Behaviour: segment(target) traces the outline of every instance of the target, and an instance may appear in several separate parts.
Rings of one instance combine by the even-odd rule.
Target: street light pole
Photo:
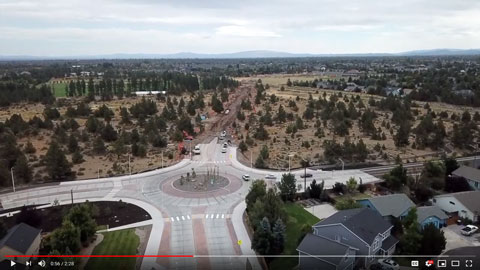
[[[13,192],[17,191],[15,189],[14,177],[13,168],[13,167],[11,167],[11,176],[12,182]]]
[[[161,165],[163,169],[164,164],[163,157],[164,153],[162,149],[162,153],[161,151],[162,154],[161,159]]]
[[[342,164],[342,172],[344,169],[344,162],[340,157],[339,160]]]

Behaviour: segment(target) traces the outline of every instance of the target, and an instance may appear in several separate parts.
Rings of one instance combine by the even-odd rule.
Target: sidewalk
[[[231,218],[237,238],[237,239],[242,241],[242,245],[241,243],[240,247],[243,255],[252,256],[256,256],[255,251],[251,249],[251,240],[245,227],[243,221],[243,214],[246,209],[246,205],[245,201],[242,201],[234,208],[233,213]],[[252,266],[252,269],[258,270],[262,269],[256,257],[249,257],[248,259]],[[246,261],[247,258],[241,258]]]

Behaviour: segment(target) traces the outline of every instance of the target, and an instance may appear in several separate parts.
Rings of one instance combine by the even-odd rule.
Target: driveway
[[[461,234],[461,229],[465,226],[459,225],[454,224],[444,228],[442,228],[447,242],[445,251],[455,249],[461,247],[465,247],[480,246],[480,234],[478,233],[471,236],[465,236]]]
[[[337,211],[331,204],[326,203],[317,205],[315,205],[304,209],[320,219],[324,219],[336,213]]]

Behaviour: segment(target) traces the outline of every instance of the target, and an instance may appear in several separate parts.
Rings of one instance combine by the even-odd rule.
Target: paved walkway
[[[243,215],[246,209],[246,205],[245,201],[242,201],[234,208],[232,216],[232,223],[235,230],[236,236],[237,239],[242,241],[240,246],[242,255],[256,256],[255,251],[251,249],[251,240],[245,227],[243,221]],[[262,269],[259,262],[257,258],[250,258],[248,259],[252,266],[252,269],[257,270],[261,270]],[[246,258],[243,259],[246,261]]]

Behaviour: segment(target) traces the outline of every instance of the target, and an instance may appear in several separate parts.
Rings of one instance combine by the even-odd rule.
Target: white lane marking
[[[174,222],[174,218],[172,217],[171,216],[171,221]]]
[[[213,219],[214,218],[214,214],[211,214],[210,218]]]
[[[221,217],[223,219],[225,215],[223,213]]]
[[[180,220],[178,216],[176,217],[177,221],[181,221]]]
[[[180,217],[183,219],[181,220],[185,220],[185,217],[184,216]]]
[[[208,216],[210,215],[206,214],[205,218],[208,219]]]
[[[190,216],[188,215],[187,214],[187,219],[190,220]]]
[[[218,219],[220,215],[218,213],[216,216],[217,220]]]

